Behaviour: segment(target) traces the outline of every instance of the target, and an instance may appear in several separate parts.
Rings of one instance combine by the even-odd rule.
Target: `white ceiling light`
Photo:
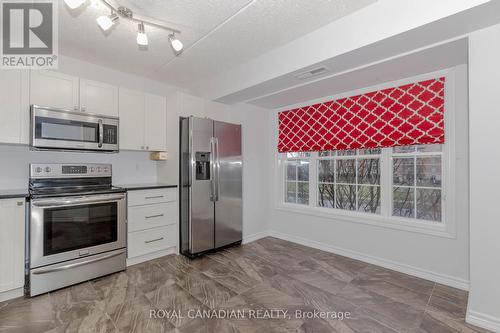
[[[144,23],[142,22],[138,24],[138,31],[136,40],[138,45],[143,46],[147,46],[148,44],[148,38],[145,32],[145,30]]]
[[[117,14],[116,13],[112,13],[112,14],[108,16],[104,15],[97,18],[96,20],[98,24],[103,31],[106,31],[110,29],[113,25],[119,18]]]
[[[65,3],[69,8],[74,9],[78,8],[86,2],[86,0],[64,0]]]
[[[169,31],[169,42],[176,56],[180,55],[183,50],[183,43],[175,37],[175,33],[180,34],[181,32],[164,24],[149,20],[143,17],[139,17],[135,16],[131,9],[123,6],[116,6],[109,1],[111,0],[100,0],[103,4],[111,10],[111,15],[107,16],[105,15],[101,16],[96,19],[97,23],[102,30],[106,31],[110,29],[119,18],[137,23],[138,23],[138,29],[136,41],[139,46],[147,46],[149,43],[148,38],[145,32],[145,25],[164,30]],[[72,9],[76,9],[88,0],[64,0],[68,7]]]
[[[183,49],[183,44],[180,40],[175,37],[175,33],[174,35],[173,33],[169,35],[169,40],[170,44],[176,55],[180,55],[182,53]]]

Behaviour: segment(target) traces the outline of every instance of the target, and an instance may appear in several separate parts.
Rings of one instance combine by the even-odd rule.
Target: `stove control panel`
[[[30,164],[30,178],[66,178],[89,177],[112,177],[112,164]]]

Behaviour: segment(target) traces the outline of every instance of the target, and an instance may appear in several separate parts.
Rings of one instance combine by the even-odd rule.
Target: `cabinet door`
[[[145,97],[143,92],[120,88],[119,91],[119,108],[120,130],[119,128],[120,149],[129,150],[145,150],[144,133],[145,126],[144,122],[145,116]]]
[[[29,121],[29,103],[28,99],[29,87],[28,71],[24,70],[4,70],[0,76],[0,138],[0,142],[5,143],[28,143]]]
[[[166,99],[164,96],[160,96],[149,94],[145,94],[145,138],[146,150],[153,151],[166,151],[167,114]]]
[[[80,79],[80,107],[82,112],[86,112],[94,114],[118,117],[118,87],[105,83],[84,79]]]
[[[31,70],[30,91],[30,103],[38,105],[73,110],[78,110],[79,106],[79,79],[76,77],[51,71],[41,70]]]
[[[24,236],[25,220],[25,201],[23,197],[22,199],[10,199],[0,200],[0,226],[1,230],[0,235],[0,292],[3,292],[23,287],[24,283],[24,257],[25,250],[24,246],[25,240]]]

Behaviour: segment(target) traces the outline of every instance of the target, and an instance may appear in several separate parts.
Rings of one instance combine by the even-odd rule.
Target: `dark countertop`
[[[17,198],[25,198],[29,196],[29,193],[27,189],[0,189],[0,199]]]
[[[164,183],[138,183],[134,184],[119,184],[115,186],[126,189],[127,191],[138,190],[154,189],[161,188],[175,188],[178,186],[176,185]]]

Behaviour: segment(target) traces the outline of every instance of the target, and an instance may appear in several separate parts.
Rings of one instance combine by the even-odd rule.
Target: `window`
[[[309,161],[310,153],[287,153],[285,157],[285,168],[286,172],[285,191],[285,202],[307,205],[309,204]]]
[[[412,223],[424,222],[426,226],[438,226],[443,224],[444,171],[443,158],[444,145],[435,144],[376,149],[365,149],[338,151],[328,151],[305,153],[294,153],[280,154],[283,160],[285,181],[284,202],[306,206],[319,210],[325,214],[337,211],[346,214],[359,214],[355,217],[365,216],[377,216],[393,223],[407,222]]]
[[[361,150],[331,151],[323,152],[318,153],[318,206],[339,209],[380,214],[380,201],[381,197],[380,184],[380,159],[381,149],[363,149]]]
[[[442,219],[441,215],[442,201],[442,149],[441,145],[426,145],[424,146],[417,146],[397,147],[393,148],[393,160],[392,167],[393,171],[392,206],[392,215],[396,216],[414,218],[422,220],[435,221],[440,222]]]

